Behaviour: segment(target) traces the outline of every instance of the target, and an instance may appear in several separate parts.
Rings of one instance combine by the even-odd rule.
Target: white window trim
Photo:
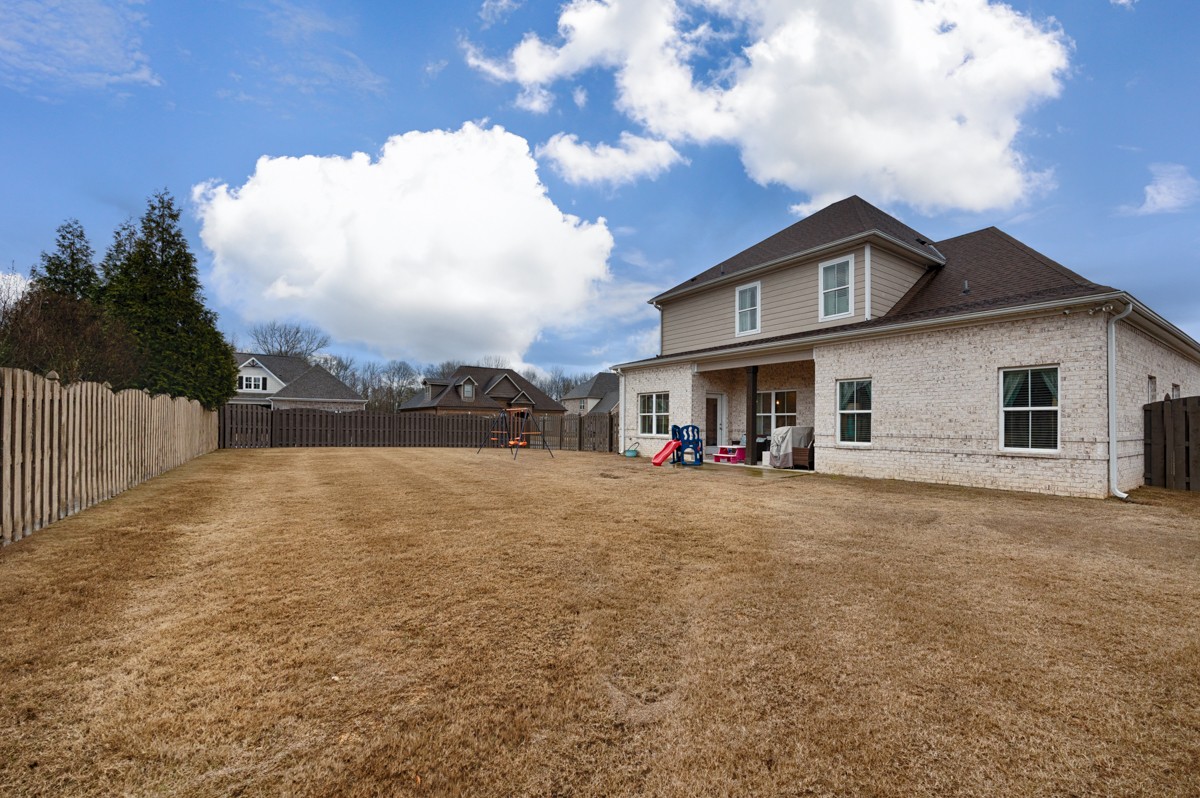
[[[257,388],[243,387],[238,390],[246,392],[260,392],[264,393],[268,392],[267,381],[267,377],[260,375],[238,375],[241,377],[243,386],[246,386],[249,380],[262,380],[262,388]]]
[[[739,286],[735,289],[735,299],[734,328],[735,337],[757,334],[761,332],[762,328],[762,296],[761,281],[750,283]],[[740,331],[739,316],[742,311],[739,306],[739,296],[742,291],[750,288],[754,288],[756,292],[756,304],[754,308],[756,312],[757,327],[744,331]]]
[[[855,310],[854,296],[855,292],[855,257],[853,253],[849,254],[818,263],[819,290],[818,303],[819,321],[824,321],[853,317]],[[834,265],[849,261],[848,288],[849,297],[848,302],[849,310],[845,313],[826,315],[824,310],[825,306],[824,297],[827,291],[839,290],[837,288],[826,289],[824,277],[826,266]]]
[[[1040,365],[1009,367],[999,369],[997,377],[997,392],[999,414],[998,419],[998,436],[999,452],[1028,455],[1053,455],[1061,453],[1062,416],[1061,409],[1063,403],[1061,364],[1043,364]],[[1006,409],[1004,405],[1004,374],[1008,372],[1036,370],[1054,368],[1058,373],[1058,405],[1052,408],[1045,407],[1027,408],[1006,408],[1015,411],[1027,410],[1054,410],[1057,415],[1055,448],[1007,447],[1004,443],[1004,421]]]
[[[462,384],[463,392],[463,401],[474,401],[475,397],[475,385],[473,381],[466,381]]]
[[[873,377],[858,377],[856,378],[835,379],[835,394],[834,398],[835,410],[836,446],[854,448],[871,448],[874,438],[874,425],[873,421],[874,401]],[[872,410],[867,411],[842,411],[838,405],[840,394],[840,384],[847,382],[868,382],[872,384],[871,395]],[[841,430],[840,417],[845,412],[859,415],[872,415],[872,440],[864,442],[854,441],[846,441],[841,438]],[[840,262],[840,258],[833,262]]]
[[[778,389],[761,390],[757,392],[760,396],[764,394],[770,396],[770,411],[767,413],[755,413],[756,420],[761,417],[770,419],[770,429],[774,429],[778,425],[776,419],[782,415],[787,415],[796,417],[797,421],[799,420],[799,391],[794,388],[780,388]],[[776,395],[781,393],[791,393],[795,395],[795,402],[796,410],[792,413],[782,413],[776,414],[774,408]]]
[[[637,414],[638,422],[637,431],[638,437],[670,439],[670,391],[651,391],[637,394],[638,413]],[[667,419],[668,432],[664,434],[656,433],[647,433],[642,431],[642,418],[648,418],[652,419],[661,414],[653,412],[646,414],[641,411],[641,397],[648,396],[654,397],[660,395],[666,396],[668,404]],[[652,420],[651,427],[653,430],[654,425]]]

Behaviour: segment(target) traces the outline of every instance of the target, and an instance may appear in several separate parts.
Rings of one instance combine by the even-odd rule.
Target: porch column
[[[746,371],[746,383],[747,387],[746,404],[746,463],[758,461],[752,459],[755,435],[756,413],[757,380],[758,366],[747,366]]]

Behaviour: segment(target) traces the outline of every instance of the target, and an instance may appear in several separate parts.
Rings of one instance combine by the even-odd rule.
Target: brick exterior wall
[[[1004,322],[820,347],[816,351],[816,468],[820,472],[1095,497],[1106,496],[1107,450],[1107,398],[1105,316],[1074,314]],[[1034,454],[1000,451],[1000,369],[1057,364],[1059,369],[1060,451]],[[836,380],[865,377],[872,380],[872,442],[866,446],[847,446],[836,442]]]
[[[1200,395],[1200,364],[1185,358],[1123,321],[1118,323],[1117,333],[1118,415],[1118,483],[1121,490],[1126,491],[1142,485],[1144,480],[1143,405],[1151,401],[1148,388],[1148,376],[1155,376],[1157,385],[1154,401],[1160,401],[1171,392],[1172,384],[1180,384],[1180,397]]]
[[[670,423],[674,425],[696,424],[703,431],[706,419],[706,398],[709,393],[725,394],[727,413],[725,443],[741,439],[746,427],[746,377],[745,368],[693,373],[690,364],[627,371],[624,377],[624,386],[627,418],[623,426],[626,448],[634,441],[640,441],[640,451],[655,454],[670,436],[643,436],[639,431],[638,394],[666,392],[670,395]],[[757,386],[761,390],[797,390],[797,425],[813,426],[813,398],[814,365],[812,360],[760,366]]]
[[[759,367],[759,390],[797,389],[798,424],[815,426],[815,465],[818,472],[1091,497],[1108,496],[1107,371],[1107,314],[1071,313],[819,346],[810,360]],[[1200,395],[1200,366],[1123,322],[1118,325],[1118,384],[1119,484],[1123,491],[1143,484],[1143,406],[1147,400],[1147,375],[1156,375],[1159,399],[1179,383],[1182,396]],[[628,419],[624,427],[627,443],[640,439],[642,451],[652,456],[666,440],[638,435],[637,393],[666,391],[671,395],[671,424],[705,424],[705,394],[722,392],[727,398],[727,435],[736,441],[745,430],[745,368],[693,373],[690,364],[626,371],[624,384]],[[1001,452],[1000,370],[1051,365],[1059,367],[1060,449],[1054,453]],[[872,442],[865,447],[837,444],[836,382],[847,378],[872,380]]]

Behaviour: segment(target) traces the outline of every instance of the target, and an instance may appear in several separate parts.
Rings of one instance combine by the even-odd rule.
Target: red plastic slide
[[[653,457],[651,462],[655,466],[661,466],[681,444],[679,440],[670,440],[662,450]]]

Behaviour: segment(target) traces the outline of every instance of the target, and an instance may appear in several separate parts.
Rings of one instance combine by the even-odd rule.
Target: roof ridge
[[[1040,262],[1067,278],[1082,286],[1092,286],[1097,284],[1061,264],[1029,246],[993,225],[984,230],[997,235],[1004,241],[1023,252],[1030,255]]]

